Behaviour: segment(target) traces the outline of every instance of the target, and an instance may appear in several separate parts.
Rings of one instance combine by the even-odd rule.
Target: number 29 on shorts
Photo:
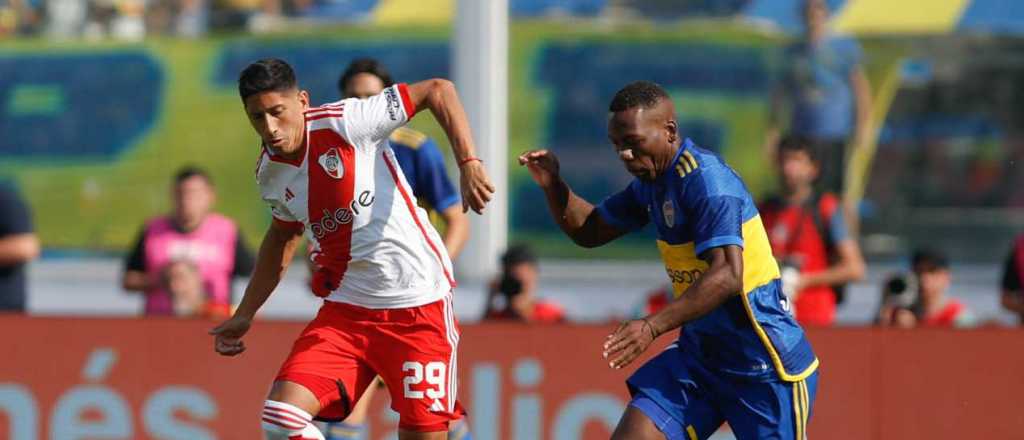
[[[445,397],[446,364],[442,362],[431,362],[424,364],[413,361],[408,361],[403,364],[402,369],[403,373],[408,373],[403,377],[404,391],[404,397],[410,399],[422,399],[425,397],[432,399],[442,399]],[[412,386],[421,384],[425,380],[430,386],[425,391],[413,390]]]

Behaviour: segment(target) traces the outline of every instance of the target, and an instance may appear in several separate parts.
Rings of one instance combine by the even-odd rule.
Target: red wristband
[[[460,168],[466,164],[475,161],[483,162],[482,161],[481,159],[477,157],[472,156],[459,161],[458,165]]]

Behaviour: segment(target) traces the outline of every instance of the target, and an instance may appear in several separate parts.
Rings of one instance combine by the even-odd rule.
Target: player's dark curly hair
[[[813,163],[820,163],[820,148],[812,139],[804,135],[792,134],[787,134],[779,141],[778,148],[778,153],[789,152],[804,152]]]
[[[537,261],[537,258],[530,247],[524,244],[518,244],[509,247],[501,257],[500,261],[503,267],[503,270],[507,272],[510,268],[519,264],[527,263],[536,265]]]
[[[251,64],[244,69],[239,76],[238,85],[240,97],[244,100],[250,96],[260,93],[289,90],[297,86],[295,74],[291,66],[285,61],[274,58],[262,59]]]
[[[359,58],[351,62],[339,79],[337,85],[340,95],[346,95],[346,88],[350,80],[357,75],[364,73],[371,74],[380,78],[385,87],[390,87],[394,82],[389,72],[378,60],[371,58]]]
[[[609,111],[614,112],[619,112],[637,107],[650,108],[654,106],[661,100],[670,98],[667,92],[659,85],[653,82],[647,81],[637,81],[628,84],[617,92],[611,102],[609,107]]]
[[[213,186],[213,180],[209,173],[204,169],[195,165],[186,165],[178,170],[175,174],[174,179],[175,185],[179,185],[184,181],[193,177],[199,177],[206,181],[209,185]]]

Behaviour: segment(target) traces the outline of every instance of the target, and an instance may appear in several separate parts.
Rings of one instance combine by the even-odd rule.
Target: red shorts
[[[398,309],[370,309],[344,303],[325,301],[318,314],[297,339],[290,354],[279,371],[276,380],[293,382],[308,388],[318,399],[322,408],[316,418],[325,421],[339,421],[344,419],[378,374],[383,378],[391,395],[391,408],[400,414],[399,429],[422,432],[447,431],[449,422],[462,417],[464,413],[456,400],[457,387],[456,354],[459,335],[450,298],[417,307]]]

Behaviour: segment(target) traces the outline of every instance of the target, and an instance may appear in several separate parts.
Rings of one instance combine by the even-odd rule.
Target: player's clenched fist
[[[554,153],[547,150],[532,150],[519,155],[519,164],[527,167],[532,177],[539,186],[544,187],[549,187],[558,180],[560,167],[558,160]]]
[[[247,332],[251,325],[251,319],[242,316],[236,315],[208,332],[215,337],[215,351],[222,355],[229,356],[233,356],[242,353],[246,348],[241,338]]]
[[[479,160],[471,160],[460,167],[460,186],[463,205],[463,213],[471,209],[478,214],[482,213],[485,206],[491,199],[495,189],[486,173],[485,169]]]

